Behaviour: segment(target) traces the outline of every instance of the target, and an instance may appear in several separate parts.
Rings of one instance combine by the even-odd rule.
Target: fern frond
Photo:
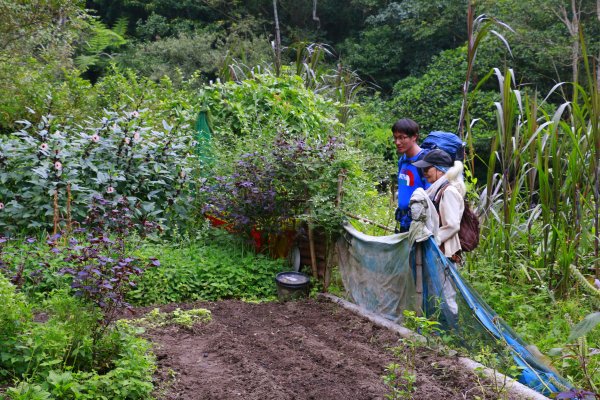
[[[128,18],[126,17],[120,17],[115,23],[112,28],[112,31],[123,38],[124,38],[127,32],[128,24]]]

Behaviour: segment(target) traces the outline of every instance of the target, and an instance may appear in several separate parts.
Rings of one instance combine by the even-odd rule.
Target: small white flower
[[[40,146],[40,150],[45,151],[49,148],[48,144],[46,143],[42,143]]]
[[[137,118],[139,116],[139,112],[137,111],[135,111],[131,113],[131,115],[133,118]]]
[[[4,203],[0,202],[0,210],[4,209],[5,207]]]
[[[55,169],[58,170],[62,170],[62,163],[60,161],[56,161],[54,164]]]
[[[95,143],[99,142],[100,138],[98,134],[95,134],[91,136],[91,140]]]
[[[180,178],[183,179],[186,177],[186,172],[183,170],[181,170],[179,176],[180,174]]]
[[[112,193],[116,190],[111,186],[110,185],[107,189],[107,193],[111,194]]]
[[[130,138],[129,137],[125,137],[125,139],[124,140],[126,144],[130,144]]]
[[[133,137],[134,141],[139,141],[141,136],[140,135],[139,131],[135,131]]]

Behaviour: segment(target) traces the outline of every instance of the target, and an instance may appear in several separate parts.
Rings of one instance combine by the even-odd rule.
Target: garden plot
[[[158,366],[155,395],[160,399],[382,399],[391,392],[381,377],[386,374],[385,367],[398,360],[389,349],[398,345],[398,335],[371,323],[330,302],[313,300],[283,303],[250,303],[228,300],[218,302],[206,302],[162,307],[161,311],[171,311],[176,308],[206,308],[212,311],[212,321],[187,329],[176,326],[149,329],[146,335],[155,345]],[[455,358],[445,356],[426,349],[417,349],[415,361],[416,387],[413,399],[467,399],[500,397],[484,382],[484,387],[473,373],[462,369]],[[140,316],[147,309],[140,309]]]

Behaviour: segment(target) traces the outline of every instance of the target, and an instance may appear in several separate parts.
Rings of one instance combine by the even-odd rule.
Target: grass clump
[[[178,326],[189,329],[197,323],[206,323],[211,321],[212,317],[211,311],[203,308],[184,310],[177,308],[172,312],[169,313],[161,312],[159,308],[155,308],[146,315],[146,316],[135,321],[133,324],[150,327],[160,327],[172,325]]]

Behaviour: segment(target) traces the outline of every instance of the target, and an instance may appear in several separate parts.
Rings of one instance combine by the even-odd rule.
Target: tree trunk
[[[577,6],[576,0],[571,0],[571,17],[569,17],[567,9],[563,6],[559,9],[558,17],[566,26],[572,39],[571,57],[572,69],[572,81],[576,83],[578,82],[580,43],[579,33],[580,25],[580,10]],[[597,0],[597,4],[600,3],[600,0]]]
[[[274,17],[275,23],[275,39],[274,43],[275,61],[275,70],[276,76],[280,76],[281,62],[281,46],[280,29],[277,8],[277,0],[273,0]]]
[[[317,28],[320,29],[320,19],[317,15],[317,4],[318,0],[313,0],[313,6],[312,19],[317,22]]]

